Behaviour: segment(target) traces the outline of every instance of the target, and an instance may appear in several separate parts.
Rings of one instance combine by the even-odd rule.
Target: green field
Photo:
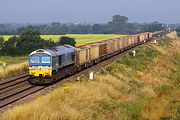
[[[97,42],[110,39],[115,38],[126,36],[124,35],[107,34],[67,34],[65,35],[41,35],[42,38],[46,40],[51,40],[56,42],[57,41],[58,41],[61,36],[67,36],[75,39],[77,43],[76,42],[76,46],[83,45],[89,43]],[[6,40],[7,40],[11,37],[13,36],[11,35],[0,35]]]
[[[24,62],[28,61],[27,60],[27,56],[16,57],[8,56],[0,56],[0,68],[2,66],[5,61],[6,65],[18,64]]]

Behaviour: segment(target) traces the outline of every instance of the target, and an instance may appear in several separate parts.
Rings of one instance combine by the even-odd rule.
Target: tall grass
[[[133,96],[127,94],[123,94],[123,92],[119,92],[119,90],[125,91],[129,91],[124,86],[122,82],[114,77],[108,75],[106,76],[98,76],[96,82],[90,82],[92,83],[87,82],[72,84],[68,85],[69,89],[68,91],[64,90],[64,88],[60,88],[56,90],[50,94],[47,95],[39,98],[35,101],[29,104],[19,107],[14,108],[12,111],[6,112],[2,118],[0,119],[7,120],[22,120],[26,119],[33,120],[44,120],[69,119],[73,120],[75,119],[79,120],[90,119],[107,119],[112,117],[114,118],[118,118],[119,116],[118,110],[119,106],[116,104],[122,101],[127,101],[133,99]],[[122,112],[121,114],[126,114]]]
[[[27,56],[0,56],[0,66],[4,64],[2,63],[6,63],[7,65],[18,64],[23,63],[27,61]]]
[[[27,63],[23,63],[19,64],[16,64],[4,67],[0,67],[0,80],[3,79],[14,76],[16,76],[21,73],[28,71],[28,67]]]

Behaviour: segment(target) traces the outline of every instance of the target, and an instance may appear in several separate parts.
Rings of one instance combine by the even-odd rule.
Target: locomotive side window
[[[67,62],[69,59],[69,54],[67,54],[69,53],[65,54],[65,58]]]
[[[75,61],[75,53],[73,53],[75,52],[71,53],[72,57],[72,61]]]
[[[86,49],[86,59],[88,59],[88,49]]]
[[[55,66],[56,64],[56,57],[53,57],[52,60],[52,66]]]
[[[63,65],[62,64],[62,56],[60,56],[62,55],[58,56],[59,66]]]

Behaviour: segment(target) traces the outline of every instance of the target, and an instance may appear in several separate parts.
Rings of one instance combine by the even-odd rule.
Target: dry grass
[[[39,98],[35,101],[31,103],[24,105],[25,106],[16,107],[12,110],[4,114],[2,118],[0,119],[7,120],[45,120],[68,119],[75,119],[80,120],[96,118],[97,119],[105,119],[113,117],[118,118],[118,114],[119,115],[117,110],[112,110],[117,106],[112,105],[115,103],[118,103],[122,101],[127,101],[132,100],[135,98],[127,93],[128,90],[122,82],[116,78],[111,76],[112,75],[108,75],[106,76],[99,76],[96,81],[79,83],[67,85],[64,87],[56,90],[50,94],[47,95]],[[112,112],[107,111],[110,109]],[[120,93],[119,90],[123,90]],[[111,106],[111,100],[112,102],[113,103]]]
[[[28,66],[26,62],[24,63],[19,64],[15,64],[8,66],[4,67],[0,67],[0,80],[8,77],[16,76],[18,74],[28,71]]]
[[[180,105],[180,90],[175,90],[168,93],[169,94],[164,94],[160,96],[156,97],[149,102],[148,103],[145,107],[146,108],[142,110],[142,118],[152,120],[164,120],[162,119],[166,120],[167,119],[178,120],[180,116],[180,114],[177,110],[179,109]],[[176,104],[174,107],[173,104]]]
[[[10,110],[2,115],[0,119],[5,120],[70,120],[82,120],[86,119],[88,120],[95,119],[99,120],[110,119],[126,120],[135,119],[148,119],[150,120],[159,119],[166,114],[167,111],[165,110],[170,103],[170,101],[174,101],[179,99],[179,93],[176,85],[172,82],[175,77],[171,77],[175,75],[178,80],[177,74],[179,70],[179,65],[176,60],[174,56],[180,55],[180,41],[176,40],[171,47],[151,45],[155,49],[161,49],[160,54],[152,60],[152,64],[148,64],[148,66],[142,71],[137,70],[133,67],[116,62],[101,71],[104,74],[98,74],[95,80],[90,82],[85,81],[78,82],[74,84],[67,84],[62,87],[55,90],[51,93],[44,96],[40,97],[34,101],[24,105],[18,106]],[[169,86],[174,88],[171,90]],[[108,71],[112,69],[111,73]]]

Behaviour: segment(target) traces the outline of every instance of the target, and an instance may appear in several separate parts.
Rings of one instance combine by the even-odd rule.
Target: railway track
[[[47,87],[48,86],[34,86],[29,84],[27,80],[29,76],[28,72],[23,74],[18,76],[18,77],[6,79],[7,80],[1,80],[0,83],[0,109],[1,109],[13,103],[14,103],[19,100],[26,97],[43,89]],[[143,43],[134,47],[131,48],[113,57],[112,58],[118,58],[117,57],[127,53],[128,52],[136,48],[136,47],[141,45],[150,43],[150,42],[154,40],[150,40],[145,43]],[[103,64],[101,65],[94,65],[94,67],[98,67],[99,70],[99,66],[102,66],[108,64],[108,60],[112,62],[112,60],[110,57],[110,59],[104,61],[99,64]],[[70,78],[74,76],[76,76],[92,68],[87,68],[87,69],[81,72],[76,74],[77,75],[72,75]],[[64,83],[65,81],[68,82],[68,81],[64,80],[63,81],[59,81],[59,83]]]
[[[36,92],[45,88],[45,86],[33,86],[29,84],[27,80],[29,76],[29,74],[27,73],[23,73],[25,74],[20,75],[17,77],[7,79],[3,80],[0,81],[0,109],[15,102],[19,100]]]

